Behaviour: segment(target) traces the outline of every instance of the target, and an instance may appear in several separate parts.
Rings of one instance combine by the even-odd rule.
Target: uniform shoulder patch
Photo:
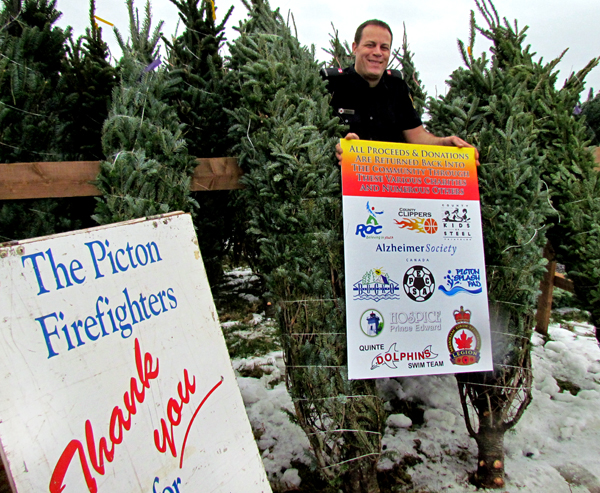
[[[392,69],[386,69],[387,75],[393,78],[396,78],[403,79],[402,72],[398,70]]]
[[[344,70],[341,68],[325,68],[321,69],[321,74],[323,78],[329,78],[336,77],[342,75],[344,75]]]

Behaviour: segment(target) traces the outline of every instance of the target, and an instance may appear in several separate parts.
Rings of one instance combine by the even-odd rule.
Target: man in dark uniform
[[[473,147],[456,136],[437,137],[425,130],[419,117],[414,109],[407,84],[403,80],[399,71],[387,69],[391,52],[392,34],[390,27],[384,22],[377,20],[369,20],[360,25],[356,32],[352,49],[356,64],[346,69],[324,69],[321,74],[328,82],[328,90],[332,95],[331,106],[342,121],[351,127],[345,138],[349,140],[357,139],[432,145],[464,147]],[[341,161],[341,149],[338,144],[336,155]]]

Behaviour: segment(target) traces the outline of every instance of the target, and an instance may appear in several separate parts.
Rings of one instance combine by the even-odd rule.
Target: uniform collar
[[[387,88],[387,84],[386,81],[389,76],[386,69],[378,83],[375,87],[371,88],[368,82],[361,75],[356,72],[354,64],[347,69],[348,73],[352,75],[360,81],[366,88],[371,89]]]

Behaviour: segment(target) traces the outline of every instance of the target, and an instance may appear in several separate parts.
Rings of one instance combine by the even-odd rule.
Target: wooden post
[[[536,315],[536,331],[545,336],[548,332],[548,327],[551,313],[555,274],[556,272],[556,266],[555,253],[549,242],[544,249],[544,256],[548,261],[547,270],[540,284],[541,293],[538,299],[538,307]]]

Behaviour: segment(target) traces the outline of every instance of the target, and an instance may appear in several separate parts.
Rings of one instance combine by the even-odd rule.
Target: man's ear
[[[352,42],[352,55],[355,55],[356,50],[357,46],[356,42]]]

